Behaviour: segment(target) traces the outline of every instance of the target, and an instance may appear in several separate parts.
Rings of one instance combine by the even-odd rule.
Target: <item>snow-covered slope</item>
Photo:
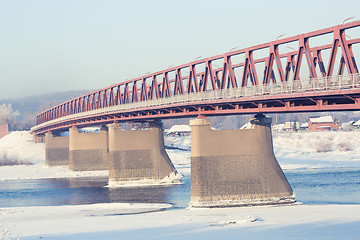
[[[95,176],[108,176],[108,171],[93,171],[75,172],[69,170],[68,166],[48,167],[45,166],[45,143],[35,143],[31,134],[27,131],[15,131],[0,139],[0,161],[5,156],[12,159],[17,159],[20,161],[27,161],[34,165],[0,166],[0,180],[29,179],[58,178],[84,177]]]
[[[5,155],[12,158],[17,158],[18,160],[27,161],[31,162],[33,164],[44,163],[45,159],[45,143],[34,143],[32,135],[27,131],[16,131],[11,133],[0,139],[0,157],[3,157]]]
[[[326,132],[275,132],[273,135],[273,142],[275,155],[283,169],[302,168],[338,167],[359,167],[360,159],[360,131],[343,132],[341,131],[328,131]]]

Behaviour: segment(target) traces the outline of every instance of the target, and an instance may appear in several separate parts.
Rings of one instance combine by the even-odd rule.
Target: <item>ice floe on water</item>
[[[181,174],[177,172],[172,172],[170,175],[162,179],[145,179],[129,181],[109,181],[107,187],[113,188],[120,187],[137,187],[142,186],[140,187],[149,186],[164,185],[168,185],[181,184],[181,179],[183,178],[182,174]]]

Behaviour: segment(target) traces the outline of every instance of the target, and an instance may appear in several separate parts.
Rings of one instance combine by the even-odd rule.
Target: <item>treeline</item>
[[[11,131],[18,130],[28,130],[35,125],[35,119],[38,114],[58,104],[79,96],[87,93],[92,90],[79,90],[73,91],[61,92],[43,95],[38,96],[26,97],[15,98],[9,99],[0,99],[0,124],[9,124]]]

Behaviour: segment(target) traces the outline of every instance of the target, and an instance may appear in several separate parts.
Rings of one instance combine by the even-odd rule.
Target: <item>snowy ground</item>
[[[193,209],[189,210],[183,209],[155,212],[150,212],[167,207],[153,205],[149,206],[141,204],[132,206],[121,204],[73,206],[42,207],[0,209],[0,222],[7,221],[7,228],[13,228],[13,236],[21,235],[21,239],[173,239],[275,239],[359,239],[360,215],[360,206],[334,205],[323,205],[319,206],[307,205],[272,207],[261,207],[225,208],[219,209]],[[136,214],[137,211],[143,214]]]
[[[30,162],[34,165],[6,166],[0,167],[0,181],[6,180],[25,179],[61,178],[83,177],[98,176],[108,176],[108,171],[95,171],[73,172],[68,170],[68,167],[64,166],[51,167],[51,168],[45,166],[45,145],[42,143],[34,143],[32,135],[27,131],[20,132],[14,132],[0,139],[0,158],[5,155],[9,157]]]
[[[342,132],[327,132],[274,132],[273,137],[274,151],[277,158],[283,169],[310,168],[339,167],[360,167],[360,131]]]
[[[359,239],[360,229],[360,205],[306,205],[253,207],[208,209],[173,209],[167,204],[136,204],[111,203],[86,205],[0,208],[0,237],[5,228],[11,231],[13,237],[19,236],[23,239],[191,239],[197,238],[218,239]],[[286,170],[334,167],[360,167],[360,131],[355,132],[311,132],[289,133],[275,133],[273,138],[275,154],[282,168]],[[47,168],[44,164],[44,144],[33,144],[30,133],[25,132],[15,132],[0,140],[0,157],[2,153],[30,161],[35,165],[25,166],[14,166],[0,167],[0,182],[13,179],[25,179],[94,176],[107,176],[107,171],[76,173],[70,171],[65,167]],[[178,171],[186,176],[190,176],[190,151],[183,151],[171,148],[168,153]],[[181,138],[166,138],[166,145],[177,148],[190,150],[190,136]]]

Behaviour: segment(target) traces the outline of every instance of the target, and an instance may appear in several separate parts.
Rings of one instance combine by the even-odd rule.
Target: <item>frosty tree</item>
[[[3,104],[1,105],[0,106],[0,124],[7,124],[11,125],[15,123],[18,116],[19,116],[19,112],[17,111],[13,111],[12,106],[11,104]]]

